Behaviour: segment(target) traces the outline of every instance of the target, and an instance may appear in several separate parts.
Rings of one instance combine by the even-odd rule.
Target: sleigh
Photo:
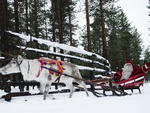
[[[106,83],[108,84],[103,83],[99,85],[101,86],[103,91],[103,95],[107,96],[108,95],[107,92],[110,91],[111,91],[112,95],[123,96],[121,95],[125,95],[128,94],[124,91],[129,90],[131,90],[132,94],[134,89],[138,89],[139,93],[141,93],[140,86],[142,86],[145,80],[145,73],[141,73],[139,74],[138,74],[134,76],[129,77],[127,80],[119,81],[121,82],[116,82],[112,80],[110,80],[112,81],[108,83],[110,84]],[[98,97],[98,92],[97,95]]]

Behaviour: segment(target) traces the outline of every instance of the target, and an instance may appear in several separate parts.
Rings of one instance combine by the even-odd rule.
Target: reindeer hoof
[[[5,101],[6,101],[10,102],[11,100],[11,96],[9,95],[5,97]]]
[[[52,100],[55,100],[57,98],[53,97],[52,96]]]

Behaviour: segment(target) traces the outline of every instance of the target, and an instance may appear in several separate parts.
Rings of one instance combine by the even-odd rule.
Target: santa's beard
[[[122,68],[123,72],[122,70],[122,75],[121,80],[125,80],[129,78],[133,70],[133,68],[132,64],[125,64],[123,70]]]

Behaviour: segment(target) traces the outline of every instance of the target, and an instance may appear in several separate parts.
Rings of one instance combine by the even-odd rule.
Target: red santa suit
[[[115,82],[119,82],[123,80],[127,79],[132,76],[134,76],[138,74],[142,73],[146,74],[148,71],[149,69],[150,71],[150,62],[149,62],[144,65],[140,67],[135,66],[133,62],[131,61],[126,61],[124,67],[125,68],[123,68],[118,72],[115,73],[113,77],[113,78]]]

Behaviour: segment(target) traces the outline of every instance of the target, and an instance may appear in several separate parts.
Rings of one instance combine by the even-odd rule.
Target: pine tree
[[[120,51],[121,47],[119,43],[120,42],[119,39],[119,24],[118,26],[119,20],[119,15],[118,15],[120,11],[120,9],[117,9],[112,6],[109,11],[107,11],[106,15],[107,17],[106,22],[108,26],[107,29],[108,33],[107,31],[107,36],[109,40],[108,41],[108,51],[109,51],[108,53],[109,59],[111,63],[112,67],[112,69],[118,68],[120,63],[120,57],[121,53]]]
[[[116,8],[113,3],[114,1],[109,0],[106,2],[107,1],[104,2],[105,10],[104,14],[105,18],[106,30],[107,43],[108,49],[108,59],[110,62],[112,66],[112,69],[115,70],[122,67],[126,59],[127,60],[131,60],[135,62],[136,64],[140,64],[139,63],[141,52],[141,48],[140,44],[141,44],[140,36],[137,31],[136,28],[132,27],[131,26],[126,16],[123,12],[121,8],[118,7]],[[92,24],[91,25],[92,30],[91,33],[92,45],[94,45],[92,48],[93,52],[97,53],[101,55],[103,54],[103,49],[102,51],[103,46],[102,39],[102,33],[101,35],[102,29],[102,18],[99,6],[99,2],[93,2],[95,3],[91,4],[91,8],[92,16],[94,20]],[[87,46],[87,42],[83,35],[83,46]],[[135,46],[136,48],[136,49],[134,48]]]
[[[113,7],[115,6],[111,7],[109,12],[108,13],[109,16],[108,17],[107,23],[108,27],[108,32],[109,46],[108,44],[109,50],[109,55],[110,59],[109,59],[113,67],[112,67],[115,71],[117,66],[118,67],[121,68],[126,60],[131,60],[137,64],[141,63],[140,62],[140,57],[142,49],[141,48],[141,43],[140,36],[137,31],[136,28],[132,27],[131,27],[130,23],[129,23],[127,18],[123,12],[120,8],[115,8]]]
[[[72,30],[71,29],[72,37],[73,37],[75,29],[76,29],[76,27],[75,23],[72,23],[72,22],[74,19],[75,18],[74,13],[74,8],[76,3],[71,0],[60,1],[58,0],[51,0],[52,4],[51,13],[52,14],[51,17],[52,32],[54,39],[53,37],[53,41],[61,42],[65,43],[66,45],[70,40],[70,25]],[[63,36],[63,42],[61,38],[61,41],[60,40],[60,38],[57,37],[60,37],[60,33],[62,36],[61,37]],[[73,38],[72,39],[72,44],[75,45],[74,42],[75,42]],[[71,16],[71,20],[69,20],[69,15]],[[62,15],[58,16],[60,13],[61,10],[61,14]],[[61,27],[60,25],[61,22]],[[57,3],[58,2],[60,3]],[[61,33],[60,32],[61,30]]]

